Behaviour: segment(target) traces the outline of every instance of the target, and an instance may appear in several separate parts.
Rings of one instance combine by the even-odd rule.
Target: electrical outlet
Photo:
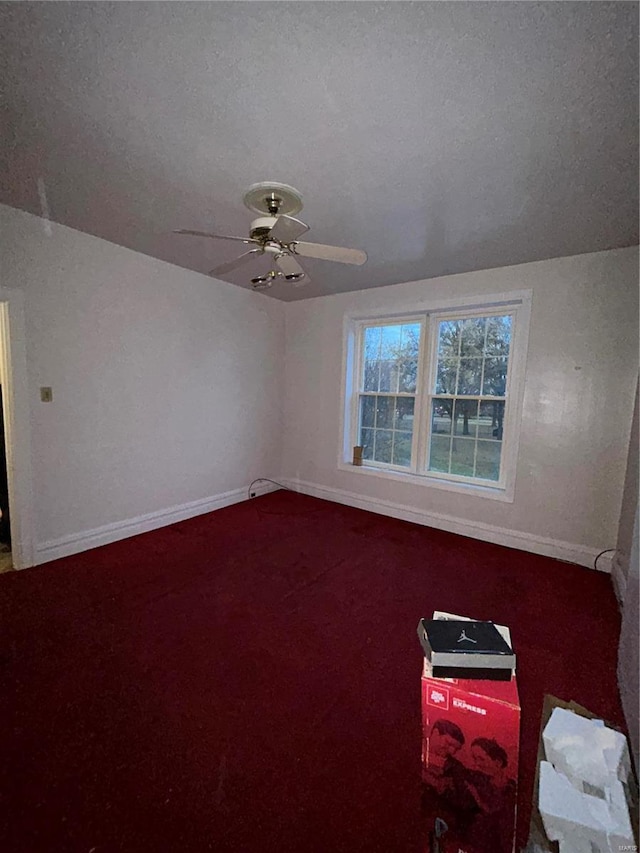
[[[251,492],[250,495],[251,498],[254,498],[256,496],[256,492]]]
[[[40,388],[40,396],[42,402],[52,402],[52,388],[47,386]]]

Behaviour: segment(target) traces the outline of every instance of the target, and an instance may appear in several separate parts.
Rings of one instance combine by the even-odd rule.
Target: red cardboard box
[[[515,674],[510,682],[433,678],[429,662],[425,657],[422,678],[422,809],[429,837],[427,850],[439,853],[513,853],[515,846],[515,831],[520,722],[520,707]]]

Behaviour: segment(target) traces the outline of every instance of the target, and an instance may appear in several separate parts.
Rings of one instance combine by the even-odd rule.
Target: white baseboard
[[[451,516],[345,491],[300,480],[280,478],[282,485],[302,493],[365,510],[497,544],[546,556],[591,568],[598,553],[597,549],[477,522],[467,521]],[[44,563],[147,532],[248,499],[248,486],[210,497],[56,539],[39,543],[35,549],[35,566]],[[598,562],[598,570],[611,574],[618,598],[624,595],[626,580],[616,560],[604,555]],[[275,490],[279,487],[267,481],[255,482],[251,490],[259,496]]]
[[[57,539],[36,544],[34,566],[137,535],[225,507],[248,499],[248,485],[228,492],[117,522]],[[255,482],[251,489],[258,496],[276,490],[277,486],[267,481]]]
[[[422,509],[375,498],[366,497],[358,494],[301,480],[284,478],[281,482],[290,488],[302,493],[381,514],[512,548],[546,556],[587,567],[593,568],[595,557],[600,553],[598,549],[477,522],[464,520],[448,515],[426,511]],[[611,572],[610,561],[598,560],[598,571]]]
[[[627,578],[620,557],[620,552],[616,551],[611,562],[611,571],[613,586],[620,608],[622,608],[624,603],[627,586]]]

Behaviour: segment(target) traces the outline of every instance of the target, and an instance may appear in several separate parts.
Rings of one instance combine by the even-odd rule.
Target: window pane
[[[375,444],[374,457],[375,461],[387,463],[391,463],[392,436],[393,434],[391,430],[375,430]]]
[[[412,393],[416,391],[416,385],[421,329],[420,323],[399,323],[382,326],[364,327],[364,361],[363,390],[394,393],[399,390]]]
[[[379,375],[381,332],[381,327],[370,327],[364,329],[364,371],[363,386],[364,390],[375,391],[379,389]]]
[[[477,417],[478,409],[478,402],[474,400],[456,400],[454,407],[454,431],[455,435],[470,436],[475,438],[476,434]]]
[[[470,410],[468,414],[470,435],[476,437],[479,429],[483,423],[479,415],[479,407],[476,401],[468,401],[470,406]]]
[[[406,392],[415,392],[416,387],[421,328],[419,323],[403,324],[401,330],[401,341],[399,350],[397,356],[399,368],[399,383],[398,390]]]
[[[488,396],[504,396],[506,389],[507,366],[508,362],[507,358],[485,358],[484,378],[482,394]]]
[[[454,438],[452,442],[451,455],[451,473],[464,476],[473,476],[474,472],[474,466],[475,440],[464,438]]]
[[[363,447],[363,459],[369,460],[373,459],[374,430],[370,429],[362,429],[360,433],[360,443]]]
[[[401,356],[404,358],[412,358],[417,359],[419,354],[420,334],[420,324],[415,323],[411,324],[404,324],[401,328]]]
[[[500,474],[500,458],[502,442],[494,440],[492,441],[477,441],[477,447],[476,470],[476,477],[489,480],[495,481],[499,480]]]
[[[381,350],[380,355],[383,360],[396,360],[400,349],[401,339],[401,335],[402,325],[389,325],[381,327]]]
[[[458,379],[457,394],[462,395],[479,395],[480,391],[482,372],[482,358],[461,358]]]
[[[460,338],[460,321],[443,321],[439,323],[438,344],[438,358],[454,357],[459,355]]]
[[[373,427],[375,424],[376,397],[372,396],[363,396],[360,398],[361,412],[361,418],[360,422],[362,427]]]
[[[366,360],[365,362],[363,384],[363,390],[368,391],[375,391],[379,390],[379,362],[376,358],[375,360]]]
[[[501,440],[502,436],[505,404],[504,401],[480,401],[480,414],[479,421],[478,438]]]
[[[381,327],[376,326],[365,328],[365,335],[364,339],[365,343],[365,356],[367,360],[374,360],[378,359],[379,355],[381,336]]]
[[[432,434],[450,434],[452,421],[451,416],[454,401],[435,398],[432,401]]]
[[[399,391],[412,393],[416,391],[416,387],[418,366],[418,361],[416,358],[410,359],[403,358],[399,364]]]
[[[393,464],[403,466],[410,466],[411,462],[412,432],[401,432],[397,431],[394,433],[393,456]]]
[[[399,368],[397,362],[386,359],[381,359],[380,364],[380,379],[379,390],[385,392],[396,392],[398,389]]]
[[[436,380],[436,393],[455,394],[459,359],[452,359],[446,358],[438,361],[437,375]]]
[[[401,325],[390,325],[381,328],[380,373],[380,382],[379,391],[394,392],[398,390],[399,367],[398,360],[400,350],[401,336]]]
[[[429,463],[429,471],[445,472],[449,472],[449,461],[450,445],[451,441],[449,436],[436,435],[432,435],[431,439]]]
[[[482,317],[478,318],[469,318],[462,321],[461,336],[461,347],[460,352],[461,356],[481,356],[484,350],[486,318]]]
[[[400,338],[402,326],[383,326],[381,331],[382,333],[382,338],[380,350],[380,391],[398,391],[398,351],[400,348]]]
[[[496,317],[487,318],[487,331],[485,351],[486,355],[503,356],[509,355],[512,331],[512,324],[513,318],[510,316],[500,316]]]
[[[393,425],[393,419],[395,407],[395,397],[388,397],[376,396],[377,404],[376,428],[391,428]]]
[[[414,398],[398,397],[396,401],[394,428],[401,430],[413,430],[414,404]]]
[[[411,466],[412,460],[411,455],[413,432],[415,398],[380,395],[364,395],[360,395],[360,425],[359,442],[363,447],[363,459],[406,467]]]

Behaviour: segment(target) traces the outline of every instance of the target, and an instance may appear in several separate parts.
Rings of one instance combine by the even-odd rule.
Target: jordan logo
[[[462,630],[461,634],[457,641],[459,643],[465,641],[471,642],[473,643],[477,643],[477,640],[474,639],[467,636],[465,630]]]

